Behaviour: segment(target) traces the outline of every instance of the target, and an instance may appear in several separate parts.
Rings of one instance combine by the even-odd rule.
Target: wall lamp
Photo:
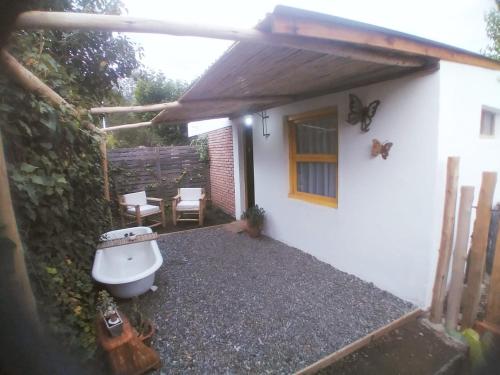
[[[252,126],[253,122],[253,117],[250,115],[246,115],[244,118],[244,122],[245,126],[249,127]]]
[[[262,125],[262,135],[266,138],[268,138],[270,135],[269,131],[268,133],[268,129],[267,118],[268,120],[269,116],[266,111],[262,111],[262,112],[258,114],[261,119]]]

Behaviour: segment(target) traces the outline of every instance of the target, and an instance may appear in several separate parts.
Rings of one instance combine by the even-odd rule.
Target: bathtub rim
[[[144,243],[148,245],[153,252],[155,260],[153,265],[140,272],[128,277],[116,278],[110,278],[100,272],[100,268],[102,260],[103,253],[107,250],[128,246],[129,244],[111,247],[110,248],[100,249],[96,251],[92,269],[92,276],[94,280],[102,284],[117,285],[138,281],[149,276],[157,271],[163,263],[163,259],[156,240],[144,241]],[[126,229],[133,230],[139,228],[146,228],[152,233],[151,228],[145,227],[135,227]],[[115,231],[111,231],[106,233],[117,232]]]

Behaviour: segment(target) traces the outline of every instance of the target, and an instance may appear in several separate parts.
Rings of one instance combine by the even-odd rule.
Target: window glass
[[[322,118],[304,121],[294,125],[296,133],[296,150],[297,154],[337,154],[337,131],[336,116],[329,116]]]
[[[495,119],[496,115],[494,112],[482,109],[481,119],[480,134],[486,136],[494,136],[495,134]]]
[[[336,197],[337,175],[337,171],[336,164],[332,163],[314,162],[297,162],[297,191],[302,192],[335,198]]]

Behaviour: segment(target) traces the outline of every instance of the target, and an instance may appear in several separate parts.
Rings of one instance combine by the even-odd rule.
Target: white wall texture
[[[439,244],[444,194],[446,159],[449,155],[459,155],[461,159],[460,183],[479,186],[482,170],[500,170],[500,125],[497,125],[497,139],[484,139],[479,136],[480,112],[483,105],[500,109],[499,72],[442,61],[440,71],[428,74],[421,74],[312,99],[268,110],[270,138],[262,137],[260,117],[254,116],[254,150],[256,203],[265,208],[267,213],[265,232],[269,236],[307,252],[341,270],[355,275],[423,308],[430,303]],[[330,208],[289,198],[288,133],[283,120],[285,116],[321,108],[337,105],[339,116],[339,176],[338,209]],[[366,103],[379,99],[381,103],[368,133],[361,133],[359,126],[352,126],[346,123],[348,111],[348,93],[355,93]],[[395,143],[388,159],[371,158],[370,150],[372,138]],[[243,158],[235,145],[235,169],[243,168]],[[235,120],[233,124],[234,135],[241,138],[242,120]],[[236,201],[242,202],[244,191],[243,182],[240,178]]]
[[[440,77],[440,82],[439,143],[439,155],[440,175],[438,181],[444,183],[446,161],[447,155],[460,155],[460,185],[471,185],[476,187],[475,196],[475,202],[479,194],[482,171],[496,171],[500,175],[500,125],[499,116],[496,117],[496,134],[494,138],[480,137],[480,127],[481,111],[483,106],[500,110],[500,72],[466,65],[448,62],[441,62]],[[499,179],[494,201],[500,202],[500,181]],[[444,195],[444,186],[442,190]]]
[[[267,213],[265,231],[267,235],[309,253],[341,270],[355,275],[405,299],[423,305],[426,299],[430,263],[435,246],[429,233],[434,221],[435,202],[434,197],[437,151],[437,134],[439,74],[432,73],[350,90],[366,103],[379,99],[381,104],[368,133],[362,133],[359,126],[352,126],[346,123],[348,111],[348,92],[337,93],[268,110],[270,138],[265,139],[261,133],[260,118],[254,117],[254,150],[256,203],[265,208]],[[336,209],[288,198],[289,184],[287,129],[283,122],[284,116],[322,108],[337,105],[339,116],[339,203]],[[372,159],[370,155],[371,142],[373,138],[392,141],[394,145],[388,160]]]

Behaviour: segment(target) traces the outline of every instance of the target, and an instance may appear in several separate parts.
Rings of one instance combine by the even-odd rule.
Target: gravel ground
[[[300,369],[399,317],[412,309],[412,305],[353,276],[340,271],[301,251],[269,238],[252,239],[243,233],[237,234],[215,227],[162,236],[159,243],[165,262],[156,275],[157,291],[148,293],[140,298],[140,305],[157,327],[153,345],[162,358],[162,374],[226,374],[259,373],[288,374]]]

